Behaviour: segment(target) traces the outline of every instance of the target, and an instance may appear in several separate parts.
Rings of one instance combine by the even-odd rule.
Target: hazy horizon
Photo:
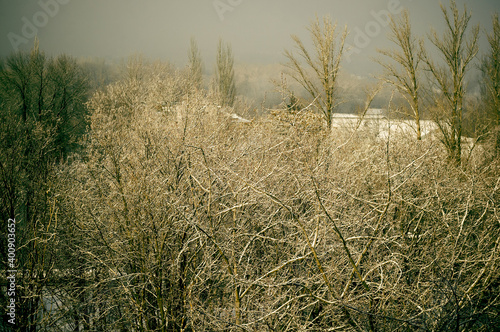
[[[27,1],[0,0],[1,57],[5,57],[17,49],[26,50],[32,46],[35,34],[40,39],[40,48],[50,54],[64,53],[78,57],[90,57],[110,59],[120,59],[139,53],[151,58],[167,60],[178,65],[186,64],[190,38],[196,39],[206,67],[213,63],[218,38],[231,43],[236,62],[265,64],[284,62],[283,50],[293,48],[291,34],[299,35],[307,44],[309,40],[307,27],[316,16],[328,15],[338,23],[338,33],[346,24],[350,34],[347,41],[351,50],[344,55],[343,68],[356,75],[364,75],[378,68],[371,59],[377,55],[376,49],[392,47],[386,36],[388,31],[386,22],[388,13],[397,14],[404,9],[409,9],[414,30],[421,37],[430,32],[431,26],[440,32],[443,25],[442,14],[437,1],[387,0],[359,0],[348,2],[320,0],[313,1],[285,0],[268,1],[256,0],[250,1],[240,0],[168,1],[150,0],[141,2],[129,0],[88,1],[70,0],[53,0]],[[472,24],[481,23],[482,33],[491,29],[491,14],[500,11],[500,2],[493,0],[472,1],[457,0],[460,9],[465,3],[472,14]]]

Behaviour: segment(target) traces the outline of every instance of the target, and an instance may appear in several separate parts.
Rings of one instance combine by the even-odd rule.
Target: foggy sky
[[[404,8],[409,9],[415,33],[423,36],[430,32],[430,26],[442,31],[443,21],[438,1],[430,0],[202,0],[0,0],[0,56],[7,56],[17,48],[27,50],[32,46],[35,32],[40,41],[40,48],[52,55],[64,53],[80,57],[99,57],[109,59],[119,59],[134,54],[141,53],[148,57],[168,60],[179,65],[186,64],[190,37],[194,37],[197,41],[205,63],[210,64],[215,57],[215,49],[219,38],[231,43],[236,62],[265,63],[284,62],[283,49],[293,49],[290,34],[296,34],[305,41],[309,40],[307,27],[316,14],[320,17],[327,14],[338,23],[340,29],[346,24],[350,33],[348,40],[351,51],[344,60],[343,67],[353,73],[361,75],[374,66],[370,58],[376,55],[375,48],[386,48],[391,46],[386,37],[388,31],[385,14],[390,12],[395,14]],[[473,15],[472,23],[481,23],[483,30],[491,30],[491,16],[493,12],[500,12],[500,0],[457,0],[461,9],[465,3]]]

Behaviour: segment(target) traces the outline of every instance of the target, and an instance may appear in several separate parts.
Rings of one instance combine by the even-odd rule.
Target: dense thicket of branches
[[[249,125],[235,124],[218,112],[216,105],[202,96],[187,99],[170,112],[159,112],[153,106],[164,85],[161,80],[140,84],[133,80],[109,87],[104,93],[95,95],[89,105],[92,113],[86,153],[59,171],[59,224],[69,242],[64,251],[75,265],[67,270],[72,281],[63,290],[65,301],[76,305],[74,321],[88,329],[106,330],[121,329],[171,331],[221,330],[282,331],[339,329],[348,331],[381,330],[401,331],[412,330],[447,331],[451,329],[488,331],[499,322],[498,257],[500,230],[495,210],[499,203],[498,163],[473,167],[467,172],[441,161],[444,152],[434,139],[414,147],[412,138],[395,136],[386,141],[374,141],[358,131],[337,132],[335,137],[325,133],[323,118],[307,111],[295,116],[283,111]]]

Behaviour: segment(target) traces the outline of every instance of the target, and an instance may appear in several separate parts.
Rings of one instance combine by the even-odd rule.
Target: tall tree
[[[396,50],[379,50],[379,53],[389,58],[390,62],[377,61],[384,67],[385,71],[382,80],[394,86],[405,99],[409,106],[416,126],[417,140],[421,140],[421,132],[420,121],[421,117],[420,104],[420,85],[419,73],[421,61],[419,54],[419,46],[416,39],[412,33],[409,13],[406,9],[399,19],[391,16],[389,40],[395,44],[397,48]]]
[[[434,29],[429,38],[432,44],[436,47],[442,58],[443,64],[436,64],[422,45],[422,57],[433,80],[431,97],[436,106],[437,111],[434,115],[434,119],[443,136],[443,142],[447,149],[449,158],[457,165],[461,165],[461,145],[463,110],[463,106],[466,89],[466,74],[472,61],[478,53],[478,44],[479,26],[474,26],[468,38],[467,34],[471,15],[465,6],[462,13],[458,10],[456,2],[452,0],[450,4],[451,14],[443,4],[441,8],[446,24],[446,31],[441,38]]]
[[[497,155],[500,155],[500,23],[498,14],[494,14],[493,19],[493,31],[489,34],[487,36],[490,48],[482,63],[481,69],[483,73],[484,83],[484,99],[489,113],[492,117],[495,135],[495,151]]]
[[[215,74],[216,72],[215,82],[215,86],[218,97],[219,98],[220,106],[233,106],[234,104],[236,94],[236,90],[234,74],[234,59],[231,46],[223,43],[222,39],[220,39],[217,50]]]
[[[303,43],[298,36],[292,34],[292,38],[298,51],[298,55],[293,54],[291,51],[285,50],[285,55],[288,60],[286,67],[290,70],[289,75],[305,89],[311,98],[311,101],[315,106],[323,115],[329,128],[331,127],[332,115],[336,106],[338,105],[338,98],[336,88],[336,82],[344,49],[345,40],[348,34],[346,26],[340,36],[337,32],[337,25],[333,23],[329,17],[325,15],[322,26],[318,17],[313,21],[308,29],[310,33],[313,42],[315,55],[308,51]],[[300,59],[305,59],[305,65]]]
[[[202,77],[203,65],[200,50],[199,52],[198,46],[193,36],[190,41],[190,47],[188,52],[189,64],[188,66],[190,79],[193,85],[196,89],[200,89],[202,85]]]

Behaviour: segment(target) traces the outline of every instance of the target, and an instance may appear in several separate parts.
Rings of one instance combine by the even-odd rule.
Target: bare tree
[[[443,142],[448,152],[449,157],[456,165],[461,165],[461,149],[462,123],[464,98],[466,91],[466,75],[470,64],[477,54],[479,49],[478,44],[479,26],[474,26],[468,39],[466,36],[471,16],[466,7],[462,13],[460,13],[454,0],[450,4],[451,14],[443,4],[441,8],[446,24],[446,31],[441,38],[434,29],[429,38],[440,54],[444,63],[441,65],[434,62],[426,51],[422,42],[422,56],[433,81],[431,96],[436,106],[437,110],[434,115],[434,119],[443,136]]]
[[[382,80],[394,86],[405,99],[409,106],[416,126],[417,140],[421,140],[421,134],[420,121],[421,117],[420,104],[420,82],[419,73],[421,61],[419,54],[419,46],[416,39],[413,35],[409,15],[409,13],[406,9],[398,20],[391,15],[389,40],[395,44],[397,48],[396,50],[378,50],[381,54],[389,58],[392,62],[377,61],[384,67],[385,71]]]
[[[329,17],[325,15],[322,26],[318,17],[313,21],[308,29],[311,35],[314,47],[314,55],[306,49],[305,44],[295,35],[291,35],[299,55],[294,55],[291,51],[285,50],[285,56],[289,60],[286,66],[290,71],[289,75],[305,89],[313,101],[315,106],[323,115],[328,127],[331,128],[332,115],[339,102],[336,87],[336,82],[344,49],[345,40],[348,34],[346,26],[340,36],[336,31],[338,26],[333,23]],[[305,59],[305,64],[299,59],[301,58]]]
[[[202,85],[202,77],[203,65],[200,52],[197,45],[196,41],[193,36],[190,40],[190,47],[188,52],[189,64],[188,66],[190,79],[193,85],[196,89],[200,89]]]
[[[498,14],[495,14],[492,19],[493,25],[493,30],[487,37],[489,43],[490,49],[488,53],[483,60],[481,69],[483,74],[484,84],[484,97],[488,112],[492,118],[494,124],[495,140],[495,150],[497,155],[500,155],[500,23]]]
[[[217,50],[215,74],[215,88],[220,102],[220,106],[233,106],[234,104],[236,93],[236,89],[234,75],[234,59],[231,46],[223,43],[222,39],[220,39]]]

